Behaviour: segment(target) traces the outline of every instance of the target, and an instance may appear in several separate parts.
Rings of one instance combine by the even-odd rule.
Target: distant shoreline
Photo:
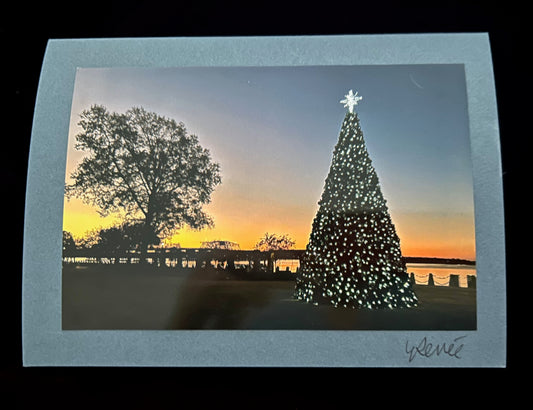
[[[475,266],[477,262],[469,260],[456,258],[448,258],[426,257],[403,257],[404,263],[417,263],[438,264],[461,265],[468,265]]]

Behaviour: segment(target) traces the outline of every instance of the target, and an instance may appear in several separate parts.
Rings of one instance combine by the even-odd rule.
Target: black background
[[[517,128],[527,97],[529,81],[525,72],[528,66],[523,60],[531,48],[525,39],[527,2],[479,1],[367,1],[346,2],[276,2],[231,4],[227,2],[214,3],[198,1],[160,3],[156,1],[121,2],[85,1],[28,3],[17,0],[1,6],[2,76],[2,182],[4,226],[3,244],[9,255],[1,286],[3,319],[0,382],[0,392],[10,393],[21,404],[31,401],[36,403],[87,407],[129,404],[136,408],[163,407],[158,404],[180,406],[190,402],[201,408],[216,406],[304,408],[308,407],[330,407],[330,397],[355,407],[389,403],[396,406],[422,405],[418,400],[423,396],[433,399],[432,403],[464,403],[469,400],[479,400],[490,392],[501,392],[511,372],[523,359],[514,355],[512,334],[509,330],[508,369],[466,369],[462,370],[444,369],[414,370],[396,369],[216,369],[86,368],[22,368],[21,331],[22,248],[27,161],[35,99],[43,56],[48,38],[61,38],[293,35],[482,32],[488,32],[492,47],[500,126],[505,204],[509,316],[513,314],[517,298],[513,294],[519,269],[515,264],[523,239],[517,236],[527,228],[515,229],[518,218],[527,220],[528,204],[521,181],[519,153],[527,152],[528,135]],[[522,209],[511,209],[517,203],[524,204]],[[375,387],[384,394],[374,394]]]

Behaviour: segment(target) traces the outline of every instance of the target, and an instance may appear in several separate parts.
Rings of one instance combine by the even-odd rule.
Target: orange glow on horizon
[[[316,206],[308,209],[286,207],[273,203],[267,204],[263,203],[255,204],[251,201],[246,203],[246,212],[239,208],[233,207],[228,212],[229,203],[220,198],[216,205],[212,203],[206,206],[206,211],[215,219],[215,228],[196,231],[184,227],[171,237],[167,238],[163,242],[165,246],[179,245],[184,248],[199,248],[203,241],[226,240],[238,243],[241,249],[253,249],[255,245],[265,233],[288,234],[295,242],[294,249],[305,249],[309,239],[312,221],[316,212]],[[403,256],[454,258],[475,260],[475,242],[473,218],[468,215],[397,212],[391,215],[401,242]],[[72,233],[75,238],[80,238],[92,230],[111,226],[120,222],[120,217],[113,215],[103,218],[91,207],[76,199],[65,200],[63,229]]]
[[[399,212],[392,215],[400,241],[403,256],[424,257],[457,258],[471,260],[476,260],[475,245],[475,233],[474,218],[467,214],[439,214],[427,213]]]
[[[63,230],[70,232],[75,238],[83,238],[87,233],[96,229],[105,228],[119,224],[120,220],[117,215],[110,215],[106,217],[101,217],[95,209],[89,205],[84,204],[81,200],[75,198],[68,200],[64,198],[63,226]]]

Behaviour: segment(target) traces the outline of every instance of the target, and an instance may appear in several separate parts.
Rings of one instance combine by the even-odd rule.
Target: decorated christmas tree
[[[363,98],[351,91],[341,103],[348,108],[334,153],[330,169],[313,223],[309,241],[296,282],[295,297],[300,300],[315,304],[328,304],[337,307],[364,308],[376,309],[413,307],[417,305],[417,298],[412,289],[401,252],[400,242],[381,191],[378,178],[366,148],[358,117],[353,107]]]

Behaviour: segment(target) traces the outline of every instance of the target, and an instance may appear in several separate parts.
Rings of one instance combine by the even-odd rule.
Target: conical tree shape
[[[319,204],[319,208],[313,222],[309,241],[296,282],[295,298],[314,304],[329,304],[336,307],[369,308],[373,309],[388,308],[413,307],[417,305],[417,299],[412,288],[401,253],[400,242],[381,191],[378,178],[367,151],[357,114],[349,111],[345,117]]]

